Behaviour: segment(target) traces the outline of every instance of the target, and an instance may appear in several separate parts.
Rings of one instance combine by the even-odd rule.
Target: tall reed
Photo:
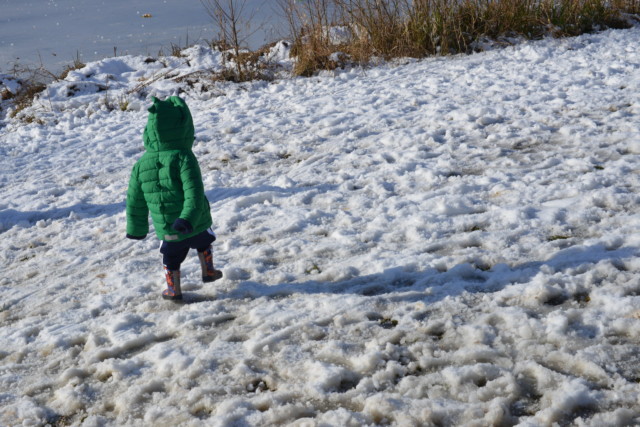
[[[335,67],[340,64],[327,59],[338,50],[356,60],[365,61],[374,56],[389,58],[405,56],[418,57],[469,52],[477,46],[480,39],[498,39],[505,36],[516,36],[533,39],[549,36],[559,37],[576,35],[607,27],[623,28],[629,25],[624,18],[624,14],[640,14],[640,0],[302,0],[280,0],[288,16],[295,42],[295,53],[298,57],[298,73],[307,75],[319,69]],[[351,31],[350,41],[337,43],[327,36],[329,26],[343,26]]]

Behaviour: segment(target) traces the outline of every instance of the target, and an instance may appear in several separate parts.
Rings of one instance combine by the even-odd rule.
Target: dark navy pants
[[[216,239],[214,234],[209,229],[199,234],[191,237],[182,241],[174,242],[163,241],[160,248],[160,251],[163,256],[163,264],[170,270],[179,270],[182,263],[186,258],[190,249],[195,249],[201,252],[207,249]]]

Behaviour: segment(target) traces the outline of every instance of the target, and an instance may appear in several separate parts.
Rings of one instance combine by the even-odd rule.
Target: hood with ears
[[[191,150],[194,142],[194,129],[192,117],[189,109],[185,101],[181,98],[177,96],[172,96],[163,101],[153,96],[153,105],[148,109],[149,113],[148,120],[143,135],[144,147],[149,152],[154,152],[174,150]]]

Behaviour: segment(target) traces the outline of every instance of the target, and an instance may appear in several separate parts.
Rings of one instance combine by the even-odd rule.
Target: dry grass
[[[419,57],[470,52],[478,41],[485,38],[496,39],[506,36],[516,36],[533,39],[549,36],[559,37],[573,36],[603,28],[623,28],[629,26],[624,14],[640,14],[640,0],[391,0],[310,0],[303,2],[292,0],[281,0],[281,7],[287,16],[294,39],[294,53],[298,62],[295,72],[300,75],[310,75],[321,69],[330,69],[340,65],[340,61],[331,60],[333,53],[344,52],[357,62],[367,61],[374,56],[389,58],[406,56]],[[350,29],[352,36],[349,42],[335,43],[327,33],[327,28],[332,26],[343,26]]]
[[[17,117],[21,111],[32,105],[35,99],[46,87],[45,83],[48,76],[40,68],[34,69],[26,67],[20,68],[15,65],[13,72],[20,84],[16,93],[7,92],[3,94],[3,100],[9,99],[13,107],[9,115],[12,118]],[[31,122],[31,118],[26,118],[24,121]]]
[[[77,54],[76,59],[70,64],[64,67],[63,70],[60,75],[56,76],[52,74],[52,78],[55,80],[63,80],[68,76],[69,72],[83,68],[87,65],[81,61],[79,57],[79,54]]]
[[[40,122],[31,115],[22,116],[19,114],[32,105],[34,101],[46,88],[48,83],[52,81],[64,80],[71,71],[82,68],[86,65],[77,58],[73,62],[63,68],[60,74],[55,74],[48,70],[42,65],[38,67],[22,66],[16,63],[11,70],[13,77],[21,83],[16,93],[12,93],[6,90],[1,93],[1,101],[11,100],[12,109],[9,115],[12,118],[18,117],[25,123]]]

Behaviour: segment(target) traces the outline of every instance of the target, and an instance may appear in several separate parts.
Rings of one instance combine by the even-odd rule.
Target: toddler
[[[194,128],[191,114],[184,100],[174,95],[163,101],[153,97],[153,104],[149,109],[148,121],[143,134],[144,147],[146,151],[133,167],[127,194],[127,238],[140,240],[145,238],[149,231],[148,217],[150,212],[156,234],[162,242],[161,250],[167,287],[162,294],[164,299],[178,301],[182,299],[180,280],[180,267],[190,249],[197,249],[204,283],[221,279],[222,273],[213,267],[212,254],[212,244],[216,238],[211,230],[212,222],[209,203],[205,195],[200,169],[192,148],[194,140]]]

